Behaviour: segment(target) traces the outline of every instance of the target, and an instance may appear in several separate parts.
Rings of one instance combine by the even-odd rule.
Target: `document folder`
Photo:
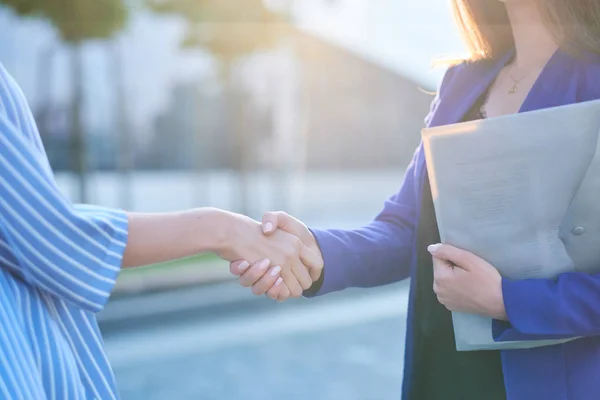
[[[472,252],[495,266],[503,277],[514,280],[534,278],[552,279],[563,273],[576,271],[584,273],[600,272],[600,100],[505,116],[424,129],[422,136],[434,205],[442,242]],[[548,340],[509,342],[496,342],[492,335],[492,320],[486,317],[454,312],[453,319],[457,350],[474,350],[530,348],[560,343],[568,340]]]

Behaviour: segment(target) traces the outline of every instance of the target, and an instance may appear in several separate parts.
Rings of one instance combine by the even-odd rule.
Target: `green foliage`
[[[281,35],[288,26],[283,17],[266,9],[262,0],[146,0],[151,10],[160,13],[174,14],[183,17],[187,22],[187,31],[182,44],[185,47],[200,47],[204,48],[223,61],[229,62],[238,57],[274,46]]]
[[[157,0],[146,0],[150,8],[155,12],[180,14],[191,21],[199,23],[203,22],[212,23],[218,22],[221,23],[268,23],[281,21],[279,15],[272,13],[264,7],[262,0]]]
[[[77,43],[90,39],[101,39],[108,38],[124,26],[127,16],[127,9],[122,0],[0,0],[0,4],[4,4],[13,10],[19,15],[44,18],[50,21],[57,30],[64,41],[71,43]]]

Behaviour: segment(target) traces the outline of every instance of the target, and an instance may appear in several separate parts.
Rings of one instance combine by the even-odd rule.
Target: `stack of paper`
[[[467,250],[481,257],[496,267],[503,276],[511,279],[552,278],[564,272],[598,272],[600,268],[600,210],[597,203],[600,198],[600,100],[502,117],[425,129],[422,134],[435,209],[442,242]],[[491,331],[491,318],[453,312],[457,350],[474,350],[536,347],[557,343],[561,341],[495,342]]]

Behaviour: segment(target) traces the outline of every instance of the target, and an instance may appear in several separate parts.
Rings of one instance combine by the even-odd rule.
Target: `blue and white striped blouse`
[[[127,217],[123,211],[71,204],[57,189],[40,137],[25,98],[15,82],[0,63],[0,399],[118,399],[114,376],[103,350],[103,343],[95,317],[107,301],[119,270],[127,239]]]

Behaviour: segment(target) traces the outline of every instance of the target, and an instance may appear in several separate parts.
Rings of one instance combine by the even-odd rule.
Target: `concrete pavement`
[[[369,290],[352,290],[316,299],[294,301],[281,305],[263,298],[252,297],[247,290],[230,283],[186,289],[175,293],[120,300],[110,304],[101,316],[107,351],[113,365],[124,400],[182,399],[265,400],[271,399],[352,400],[390,400],[399,398],[401,381],[407,294],[407,283]],[[136,327],[136,314],[143,310],[145,322]]]

